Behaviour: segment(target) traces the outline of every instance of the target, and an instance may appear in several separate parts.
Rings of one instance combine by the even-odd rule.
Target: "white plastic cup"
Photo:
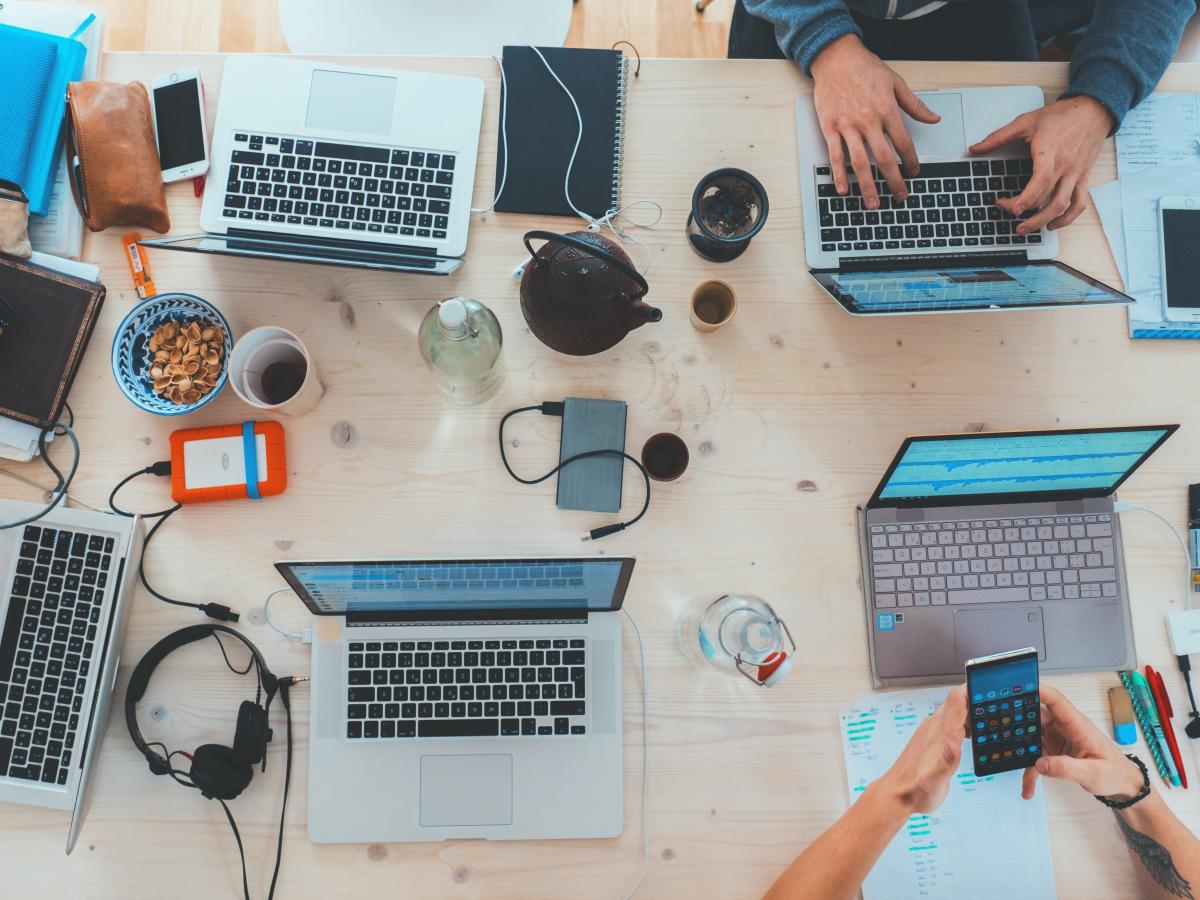
[[[277,326],[262,326],[245,333],[236,343],[230,356],[230,382],[236,394],[251,407],[293,416],[301,416],[316,408],[324,392],[315,363],[300,338],[288,330]],[[290,398],[278,403],[270,403],[263,390],[263,373],[274,363],[297,365],[302,362],[305,367],[305,377],[300,387]]]

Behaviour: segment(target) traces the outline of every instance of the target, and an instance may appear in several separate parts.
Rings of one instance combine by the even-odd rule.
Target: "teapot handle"
[[[531,257],[536,261],[536,254],[531,245],[531,239],[537,239],[558,241],[588,252],[611,264],[637,284],[637,292],[631,299],[638,300],[649,292],[649,285],[642,275],[633,267],[601,248],[575,237],[569,235],[539,230],[535,230],[526,233],[523,238],[524,244]]]

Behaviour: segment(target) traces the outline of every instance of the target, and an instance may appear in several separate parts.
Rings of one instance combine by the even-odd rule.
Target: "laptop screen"
[[[621,604],[634,560],[626,558],[541,559],[280,562],[275,566],[314,614],[387,613],[439,614],[443,613],[570,610],[574,612],[616,610]]]
[[[872,504],[894,505],[902,501],[946,500],[951,503],[994,503],[1006,500],[1029,500],[1038,495],[1052,495],[1055,500],[1109,495],[1178,427],[1173,425],[1131,428],[921,437],[907,439],[873,497]]]
[[[1073,269],[1055,261],[1018,263],[1010,265],[983,265],[981,260],[979,265],[962,265],[921,268],[898,268],[848,272],[814,271],[812,277],[851,313],[866,314],[967,311],[975,310],[1124,303],[1132,302],[1131,298]]]

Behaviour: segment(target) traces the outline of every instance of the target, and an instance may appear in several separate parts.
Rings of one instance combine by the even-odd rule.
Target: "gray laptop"
[[[1042,670],[1054,673],[1131,668],[1136,664],[1119,524],[1113,509],[1114,491],[1179,427],[1175,425],[929,436],[906,439],[869,502],[858,511],[873,678],[877,686],[961,679],[965,660],[1016,647],[1036,646]]]
[[[314,615],[341,618],[344,628],[319,627],[313,649],[308,814],[309,837],[315,842],[437,841],[463,838],[510,839],[615,837],[623,828],[620,609],[634,564],[631,558],[279,562],[276,567]]]

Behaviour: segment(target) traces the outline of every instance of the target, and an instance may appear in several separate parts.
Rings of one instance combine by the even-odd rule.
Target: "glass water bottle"
[[[439,388],[452,403],[465,406],[481,404],[491,399],[502,386],[504,375],[502,352],[503,337],[500,323],[490,309],[477,301],[462,296],[441,301],[431,308],[420,325],[418,339],[421,353]]]

